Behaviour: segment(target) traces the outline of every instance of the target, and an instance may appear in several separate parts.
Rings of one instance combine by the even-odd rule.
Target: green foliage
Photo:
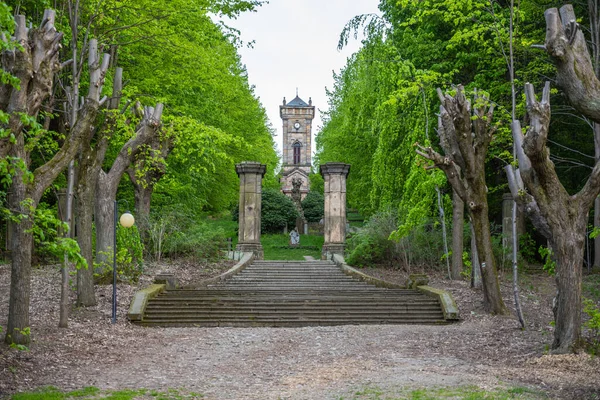
[[[358,231],[348,241],[348,253],[347,261],[350,265],[359,266],[369,266],[375,264],[385,264],[397,268],[402,268],[408,271],[416,267],[437,267],[441,265],[443,250],[442,234],[439,226],[428,221],[410,230],[407,235],[401,238],[396,238],[394,234],[398,225],[397,212],[389,209],[377,213],[370,217]]]
[[[179,257],[188,257],[197,260],[211,260],[220,257],[220,251],[226,247],[226,240],[236,235],[237,223],[233,221],[230,214],[225,212],[215,216],[204,213],[188,213],[187,210],[175,207],[169,208],[164,207],[162,213],[152,213],[147,223],[147,242],[150,256],[159,261],[164,257],[172,258]]]
[[[553,259],[553,255],[552,250],[544,246],[540,246],[538,250],[538,251],[544,262],[543,267],[543,268],[549,275],[554,276],[555,274],[556,264],[554,260]]]
[[[153,196],[153,206],[160,208],[168,208],[173,204],[178,204],[179,208],[189,213],[193,213],[203,209],[218,211],[227,209],[237,201],[239,181],[236,176],[232,154],[238,152],[243,143],[240,139],[215,127],[206,125],[190,117],[166,117],[165,124],[172,124],[175,136],[175,148],[168,158],[168,162],[166,166],[166,175],[157,183]]]
[[[277,233],[282,232],[286,225],[290,228],[294,226],[299,215],[297,210],[291,199],[278,190],[272,189],[264,189],[262,192],[262,198],[261,227],[262,233]]]
[[[74,263],[77,268],[87,268],[87,262],[81,255],[78,243],[74,240],[62,235],[69,230],[68,224],[58,219],[56,209],[49,208],[48,204],[44,203],[40,203],[38,207],[34,207],[31,201],[26,201],[21,204],[27,211],[27,215],[11,215],[6,208],[2,209],[4,218],[9,219],[14,223],[19,223],[24,219],[32,217],[32,226],[29,231],[33,236],[37,251],[41,255],[50,256],[61,259],[66,255],[69,261]]]
[[[23,344],[19,344],[15,343],[10,339],[11,335],[7,333],[7,340],[10,341],[9,347],[15,350],[21,351],[25,351],[25,352],[29,351],[29,347]],[[21,335],[26,337],[30,337],[31,333],[30,327],[26,327],[22,329],[16,328],[13,329]],[[26,341],[29,342],[29,340]]]
[[[143,245],[141,241],[139,231],[136,225],[126,228],[117,223],[117,252],[116,256],[117,270],[117,281],[137,283],[143,271]],[[102,284],[106,284],[113,281],[113,252],[112,249],[106,253],[106,262],[102,264],[95,264],[96,270],[102,271],[95,275],[96,281]]]
[[[519,236],[519,241],[518,245],[519,251],[522,257],[528,262],[536,262],[536,241],[532,238],[531,234],[527,232]]]
[[[178,0],[158,3],[147,0],[135,3],[128,1],[122,6],[108,7],[101,21],[99,30],[105,32],[109,43],[129,43],[119,49],[119,63],[123,67],[126,79],[132,83],[123,88],[125,96],[151,102],[161,101],[168,105],[164,119],[166,127],[172,125],[176,138],[176,147],[166,161],[166,174],[156,187],[156,207],[177,203],[199,210],[219,211],[228,209],[236,200],[238,183],[233,165],[242,161],[257,161],[268,165],[264,181],[266,187],[276,182],[274,173],[278,162],[271,130],[264,110],[249,84],[246,71],[237,53],[235,32],[213,21],[209,13],[221,15],[234,15],[254,9],[263,2],[234,0],[188,1]],[[123,25],[129,25],[129,30],[117,29]]]
[[[463,251],[462,256],[463,265],[463,269],[460,273],[461,276],[466,279],[470,279],[472,274],[472,265],[471,256],[468,251]]]
[[[184,232],[174,231],[165,243],[164,250],[164,254],[169,257],[190,257],[195,260],[214,260],[221,257],[220,251],[224,249],[227,236],[225,232],[222,228],[213,226],[205,223],[201,223],[193,226]]]
[[[324,182],[323,178],[319,172],[311,172],[309,175],[310,187],[310,191],[319,193],[323,195],[324,193]]]
[[[584,307],[583,311],[586,313],[589,318],[584,324],[584,327],[588,329],[587,346],[587,350],[591,353],[595,355],[600,355],[600,307],[593,300],[589,299],[584,299],[583,303]]]
[[[347,250],[349,254],[346,259],[349,265],[361,267],[368,266],[375,264],[385,264],[394,265],[399,256],[397,246],[394,242],[389,239],[390,235],[395,229],[397,225],[396,213],[390,210],[375,213],[347,242]]]
[[[305,198],[302,202],[302,207],[304,215],[308,222],[319,222],[324,216],[324,197],[321,193],[313,191],[309,191]]]

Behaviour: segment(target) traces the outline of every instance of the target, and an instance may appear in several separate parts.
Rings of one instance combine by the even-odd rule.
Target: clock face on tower
[[[300,127],[300,123],[299,122],[296,122],[294,123],[294,127],[297,131]]]

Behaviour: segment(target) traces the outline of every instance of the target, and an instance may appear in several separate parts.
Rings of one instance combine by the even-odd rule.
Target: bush
[[[123,227],[117,223],[117,252],[116,256],[117,270],[117,280],[136,283],[143,272],[143,245],[141,241],[138,229],[136,225],[129,228]],[[102,272],[95,274],[95,281],[100,284],[107,284],[113,281],[113,253],[107,254],[105,265],[100,265],[96,264],[96,270]]]
[[[174,258],[179,257],[191,257],[198,260],[211,260],[220,257],[219,251],[223,249],[227,236],[233,235],[233,229],[229,226],[231,222],[218,223],[214,217],[203,215],[192,215],[176,210],[168,210],[162,214],[153,214],[148,222],[147,238],[152,255],[158,262],[164,257]],[[205,218],[209,218],[212,222],[206,222]]]
[[[348,248],[350,253],[347,258],[347,262],[352,265],[361,267],[376,264],[386,263],[393,265],[398,259],[397,243],[390,241],[389,236],[398,227],[396,213],[391,211],[384,211],[373,215],[357,233],[348,240]]]
[[[185,232],[179,231],[174,232],[170,235],[168,240],[163,244],[163,252],[165,256],[172,257],[180,257],[182,256],[191,257],[197,260],[214,260],[220,258],[220,250],[222,250],[226,241],[226,233],[221,227],[214,227],[206,223],[197,223]]]
[[[600,355],[600,308],[593,300],[589,299],[584,299],[584,311],[590,319],[584,323],[584,327],[588,329],[587,345],[587,349],[591,354],[596,355]]]
[[[424,224],[413,228],[409,234],[398,241],[389,240],[390,234],[398,228],[398,221],[396,212],[390,210],[377,213],[367,220],[363,227],[359,228],[357,233],[348,240],[348,247],[349,253],[347,260],[350,265],[359,266],[366,266],[376,264],[385,264],[398,268],[403,267],[408,271],[414,267],[433,267],[440,266],[443,254],[444,255],[441,229],[436,229],[433,223]]]
[[[308,222],[319,222],[324,216],[324,197],[320,192],[310,191],[302,202],[302,206],[304,215]]]
[[[264,189],[262,193],[262,203],[261,226],[262,233],[279,233],[287,226],[294,226],[299,215],[297,210],[291,199],[278,190],[272,189]]]

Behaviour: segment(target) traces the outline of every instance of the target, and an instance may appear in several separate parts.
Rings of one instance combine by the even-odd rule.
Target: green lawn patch
[[[142,397],[160,400],[187,400],[204,398],[204,396],[198,393],[190,392],[185,392],[174,389],[170,389],[166,391],[162,391],[143,389],[105,390],[101,390],[95,387],[88,387],[81,389],[70,391],[62,391],[54,387],[44,387],[32,392],[26,392],[14,394],[11,398],[13,400],[73,400],[77,399],[120,400],[131,400]]]
[[[284,234],[263,234],[261,237],[261,243],[263,247],[265,260],[305,260],[304,256],[311,256],[316,259],[321,259],[321,251],[324,239],[321,235],[300,235],[300,245],[295,247],[289,246],[289,236]]]
[[[547,399],[549,398],[545,393],[524,387],[517,387],[487,391],[476,387],[466,386],[466,387],[410,389],[397,391],[394,394],[388,393],[384,390],[376,387],[368,387],[358,390],[348,397],[339,397],[339,400],[346,400],[350,399],[357,400],[424,400],[449,399],[478,400],[489,400],[536,399]]]

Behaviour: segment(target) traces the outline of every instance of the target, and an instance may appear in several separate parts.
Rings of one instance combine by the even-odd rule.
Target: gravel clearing
[[[547,355],[547,346],[552,340],[550,301],[554,290],[552,279],[542,275],[530,277],[521,293],[528,329],[522,332],[514,318],[488,316],[481,308],[482,293],[469,288],[466,282],[451,282],[435,276],[431,285],[451,291],[457,301],[463,321],[445,326],[406,325],[350,326],[292,328],[145,328],[131,325],[125,317],[134,290],[148,284],[156,272],[169,270],[186,283],[218,274],[231,265],[202,265],[186,261],[169,264],[150,264],[138,285],[119,284],[118,324],[111,325],[111,286],[97,287],[98,306],[72,310],[68,329],[57,329],[60,279],[58,267],[49,266],[33,270],[31,317],[33,343],[29,352],[19,352],[0,344],[0,397],[46,385],[67,389],[95,386],[104,389],[144,388],[165,390],[171,388],[201,393],[208,399],[328,399],[351,398],[358,391],[373,387],[389,396],[403,393],[406,389],[469,386],[491,389],[512,386],[525,386],[546,392],[551,398],[578,399],[600,399],[600,359],[583,354],[567,355]],[[0,326],[6,327],[10,273],[9,265],[0,265]],[[372,269],[364,272],[402,283],[405,277],[398,271]],[[510,282],[503,282],[506,304],[512,304]]]

